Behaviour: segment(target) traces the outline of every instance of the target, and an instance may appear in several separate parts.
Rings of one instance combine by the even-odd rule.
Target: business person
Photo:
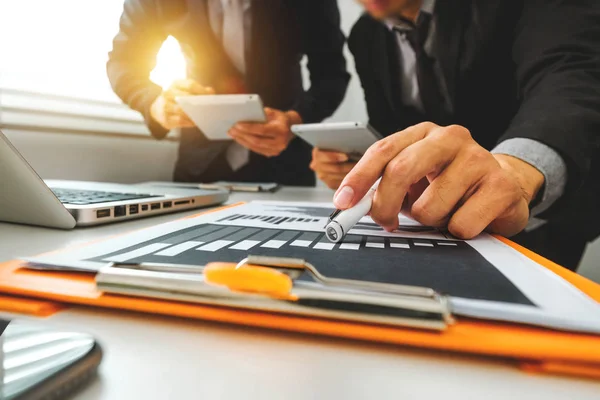
[[[354,26],[348,41],[364,91],[371,125],[387,137],[372,147],[356,165],[348,163],[344,155],[314,150],[311,166],[330,187],[337,189],[334,200],[337,207],[344,209],[353,206],[381,175],[371,214],[374,220],[389,230],[397,226],[397,214],[402,210],[424,224],[446,228],[460,238],[472,238],[484,230],[515,238],[517,242],[571,269],[576,269],[587,242],[600,234],[599,198],[600,194],[600,3],[593,1],[526,0],[522,1],[480,0],[433,1],[429,0],[361,0],[367,11]]]
[[[342,51],[345,39],[340,29],[339,11],[335,0],[126,0],[120,22],[120,32],[115,36],[107,67],[108,75],[114,90],[125,103],[142,114],[154,137],[163,138],[172,128],[182,128],[178,159],[174,175],[176,181],[204,182],[220,180],[251,181],[272,181],[289,185],[315,185],[314,173],[309,169],[310,147],[295,137],[290,130],[291,125],[321,121],[333,113],[343,99],[349,78]],[[261,124],[239,123],[229,133],[233,141],[211,142],[195,127],[174,100],[174,96],[192,94],[239,93],[259,93],[267,107],[266,112],[268,122]],[[187,61],[188,79],[176,82],[165,91],[148,79],[158,50],[168,35],[175,37],[181,45]],[[311,84],[308,90],[303,90],[300,61],[307,55]]]

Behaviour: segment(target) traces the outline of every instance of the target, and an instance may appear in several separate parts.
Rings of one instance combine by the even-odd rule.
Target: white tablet
[[[227,133],[237,122],[265,122],[266,118],[262,101],[258,95],[254,94],[244,94],[242,95],[204,95],[184,96],[176,97],[177,102],[188,116],[205,135],[208,139],[215,140],[231,140]]]
[[[363,155],[370,146],[383,137],[369,125],[364,123],[356,122],[336,122],[334,123],[305,124],[292,126],[292,132],[313,146],[323,150],[335,151],[345,153],[351,155]]]

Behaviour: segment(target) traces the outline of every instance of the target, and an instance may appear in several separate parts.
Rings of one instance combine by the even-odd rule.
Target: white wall
[[[4,130],[6,135],[43,179],[93,180],[97,181],[129,183],[153,180],[172,181],[173,167],[176,159],[177,143],[172,141],[156,141],[149,139],[118,137],[107,137],[91,135],[29,132],[9,130]]]

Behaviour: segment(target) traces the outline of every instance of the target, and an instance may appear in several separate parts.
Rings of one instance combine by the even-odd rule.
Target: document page
[[[429,287],[450,297],[454,315],[518,322],[569,330],[600,332],[600,305],[563,279],[491,236],[485,233],[470,241],[459,240],[446,233],[424,226],[402,215],[397,231],[388,233],[367,217],[363,218],[340,243],[331,243],[324,234],[324,227],[334,207],[330,203],[264,202],[248,203],[157,226],[102,242],[52,255],[26,259],[40,267],[95,271],[110,262],[183,264],[202,265],[215,261],[239,262],[248,255],[258,255],[302,258],[314,265],[324,276]]]

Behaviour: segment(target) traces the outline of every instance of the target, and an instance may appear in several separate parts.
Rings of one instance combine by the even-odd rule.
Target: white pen
[[[326,225],[325,230],[326,235],[329,240],[335,243],[340,242],[350,229],[351,229],[365,216],[369,213],[372,206],[374,194],[380,182],[381,178],[379,178],[363,198],[354,206],[346,210],[336,210],[329,218],[329,223]]]

